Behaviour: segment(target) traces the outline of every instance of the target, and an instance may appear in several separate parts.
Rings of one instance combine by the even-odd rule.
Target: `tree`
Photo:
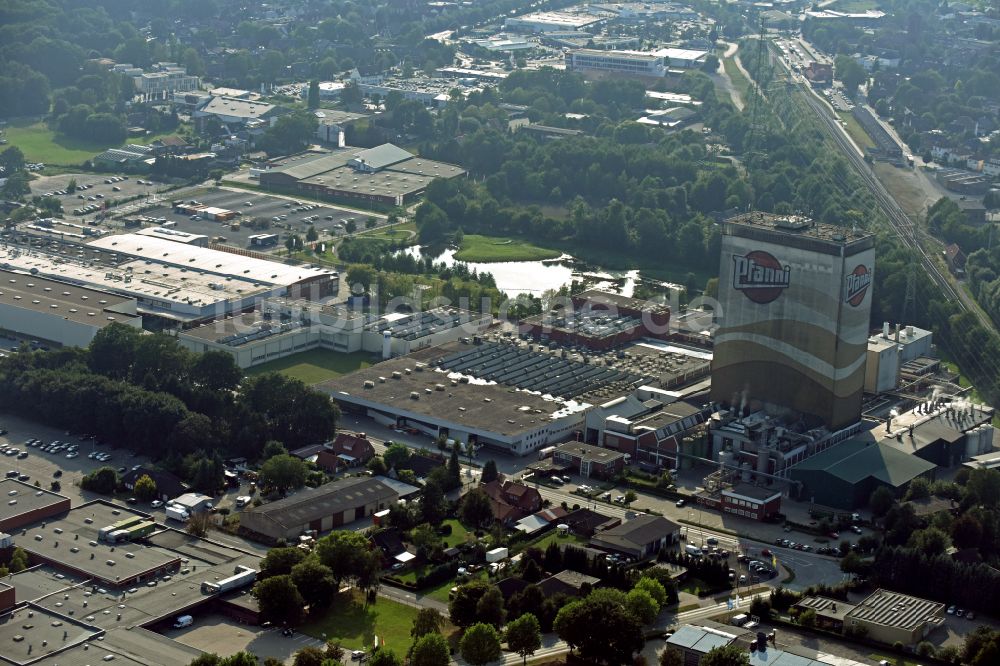
[[[348,219],[345,223],[345,232],[348,234],[354,234],[357,230],[357,226],[356,222],[352,219]]]
[[[110,494],[114,492],[117,487],[119,479],[116,470],[111,467],[105,466],[97,469],[88,474],[81,479],[81,488],[93,492],[104,494]]]
[[[12,553],[8,568],[11,573],[18,573],[26,569],[29,563],[27,554],[21,547],[15,547]]]
[[[191,379],[198,384],[212,391],[231,391],[236,389],[243,377],[243,372],[236,364],[232,355],[216,350],[209,350],[197,356],[190,369]]]
[[[460,643],[460,652],[464,660],[474,666],[480,666],[499,659],[501,655],[500,637],[495,627],[490,624],[480,622],[470,627],[463,636]]]
[[[499,589],[495,586],[490,586],[479,599],[476,605],[477,620],[489,624],[498,629],[503,626],[506,615],[503,596]]]
[[[458,452],[458,445],[452,448],[448,464],[448,474],[447,478],[450,488],[457,488],[461,486],[461,467]]]
[[[800,625],[808,628],[815,627],[817,622],[817,615],[814,609],[808,609],[799,614],[798,621]]]
[[[418,612],[414,620],[410,635],[415,641],[425,635],[431,633],[439,633],[443,622],[443,619],[436,609],[428,608],[422,608]]]
[[[904,500],[909,501],[929,498],[931,494],[931,486],[929,481],[925,478],[921,477],[917,477],[910,481]]]
[[[410,448],[404,444],[398,443],[392,443],[387,448],[382,457],[386,465],[390,469],[403,469],[410,458],[412,453]]]
[[[486,492],[479,488],[476,488],[466,494],[461,501],[460,513],[461,521],[465,524],[473,528],[484,527],[489,525],[493,520],[493,513],[492,504],[490,499]]]
[[[307,147],[314,137],[318,124],[317,118],[310,111],[297,111],[281,117],[257,140],[257,147],[271,155],[288,154],[299,152]]]
[[[659,656],[659,666],[683,666],[683,659],[682,654],[671,646],[667,645]]]
[[[527,657],[533,655],[541,646],[541,632],[539,622],[535,615],[526,613],[507,625],[506,632],[506,641],[510,650],[522,656],[523,663],[526,664]]]
[[[957,548],[961,549],[978,547],[983,535],[983,526],[977,518],[969,513],[965,513],[955,520],[952,526],[952,540]]]
[[[666,589],[661,582],[647,576],[643,576],[636,583],[633,589],[639,589],[648,592],[658,605],[657,611],[667,603],[668,598]]]
[[[338,590],[330,568],[322,564],[314,557],[310,557],[291,568],[291,577],[293,582],[310,608],[310,612],[316,612],[326,608],[330,603]]]
[[[869,501],[869,506],[874,517],[879,518],[886,515],[895,502],[895,498],[890,490],[884,486],[880,486],[873,491]]]
[[[477,606],[480,599],[491,586],[483,581],[476,580],[459,586],[449,602],[449,616],[452,623],[459,627],[468,627],[478,621]]]
[[[495,460],[489,459],[484,465],[480,479],[481,483],[488,483],[499,478],[499,474]]]
[[[366,467],[373,475],[378,476],[385,475],[388,469],[381,455],[374,455],[369,461]]]
[[[625,609],[624,605],[610,597],[592,593],[586,599],[569,603],[560,609],[553,624],[554,631],[585,659],[609,663],[631,663],[633,654],[643,646],[643,638],[639,621]],[[601,631],[594,631],[594,627],[601,627]]]
[[[403,662],[402,658],[395,654],[393,650],[386,648],[380,648],[374,652],[368,660],[369,666],[403,666]]]
[[[442,541],[441,537],[431,525],[425,523],[415,527],[411,532],[410,539],[413,544],[417,549],[419,554],[428,559],[431,554],[441,547]]]
[[[427,479],[424,486],[421,491],[419,501],[420,513],[423,520],[433,526],[439,526],[445,517],[445,500],[444,493],[440,484],[437,480],[432,477]]]
[[[277,547],[269,550],[260,563],[260,571],[257,577],[260,580],[279,575],[288,575],[292,573],[292,568],[304,560],[306,555],[303,550],[296,547]]]
[[[341,662],[343,658],[345,651],[339,639],[331,639],[326,642],[325,647],[325,659],[329,660],[331,659],[337,662]]]
[[[134,491],[136,498],[145,502],[151,501],[157,497],[157,487],[155,482],[148,474],[144,474],[135,482]]]
[[[659,612],[659,606],[656,601],[649,592],[643,589],[632,589],[626,596],[626,609],[637,619],[644,625],[650,624],[657,616]]]
[[[305,601],[289,575],[278,575],[257,582],[253,588],[252,594],[258,603],[262,620],[287,625],[295,625],[301,621],[304,613]]]
[[[280,442],[276,440],[268,440],[264,445],[261,456],[261,459],[265,461],[275,456],[288,454],[286,447]]]
[[[369,544],[364,535],[353,531],[339,530],[332,532],[318,541],[316,552],[320,561],[330,569],[339,590],[342,581],[354,579],[358,580],[368,575],[373,565],[378,565],[378,554],[369,549]]]
[[[0,153],[0,164],[8,175],[23,169],[25,165],[25,158],[21,149],[16,146],[9,146]]]
[[[927,527],[929,528],[919,530],[912,532],[907,544],[909,548],[913,548],[928,556],[942,555],[950,546],[950,539],[945,532],[935,527]]]
[[[413,644],[410,657],[410,666],[447,666],[450,662],[450,652],[448,644],[444,637],[438,633],[429,633],[422,636]]]
[[[626,507],[627,507],[637,500],[637,494],[632,490],[630,489],[625,492],[624,497],[624,503]]]
[[[303,460],[287,454],[280,454],[268,459],[260,468],[259,481],[261,487],[275,489],[281,491],[299,488],[304,485],[308,469]]]
[[[306,242],[315,242],[319,239],[319,235],[314,225],[309,225],[309,226],[306,232]]]
[[[318,647],[312,646],[305,646],[296,652],[293,662],[293,666],[323,666],[325,658],[323,652]]]
[[[309,83],[307,101],[307,109],[317,109],[320,105],[320,97],[319,80],[311,80]]]
[[[699,663],[699,666],[750,666],[750,662],[748,654],[741,646],[735,645],[726,645],[714,648],[705,654]]]
[[[205,512],[197,512],[190,515],[186,524],[185,528],[188,533],[198,537],[205,537],[211,525],[211,517],[209,513]]]
[[[853,96],[857,89],[867,78],[867,74],[862,66],[850,56],[844,55],[838,55],[835,59],[835,78],[843,83],[847,91],[849,96]]]

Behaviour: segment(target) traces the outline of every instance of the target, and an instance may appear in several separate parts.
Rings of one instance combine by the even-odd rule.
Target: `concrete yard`
[[[167,637],[207,652],[212,652],[223,655],[229,655],[242,650],[248,650],[255,654],[261,662],[269,657],[275,657],[289,664],[295,652],[307,646],[321,647],[323,642],[300,633],[296,633],[290,637],[283,636],[278,628],[265,629],[239,623],[221,614],[209,614],[197,617],[192,627],[178,630],[170,629],[163,632]]]

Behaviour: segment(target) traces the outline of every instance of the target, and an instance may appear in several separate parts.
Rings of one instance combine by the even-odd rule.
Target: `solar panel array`
[[[302,323],[296,321],[279,324],[267,324],[256,327],[249,331],[235,334],[219,338],[216,342],[220,344],[224,344],[228,346],[237,347],[249,342],[288,332],[302,327]]]
[[[638,386],[649,379],[638,374],[562,358],[547,353],[532,351],[516,345],[485,342],[437,360],[432,364],[444,369],[468,375],[481,379],[564,398],[570,399],[612,384]]]
[[[469,313],[465,311],[450,311],[441,308],[430,311],[416,313],[406,318],[388,322],[381,320],[369,325],[367,329],[381,333],[390,328],[392,337],[410,341],[436,333],[452,329],[469,322]]]

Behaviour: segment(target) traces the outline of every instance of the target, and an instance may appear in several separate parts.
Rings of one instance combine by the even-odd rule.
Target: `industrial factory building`
[[[927,372],[938,365],[937,360],[931,358],[932,348],[932,332],[912,326],[896,326],[894,333],[889,323],[885,321],[881,334],[869,338],[866,358],[865,391],[869,393],[882,393],[896,389],[902,375],[909,379]]]
[[[991,407],[957,399],[933,399],[918,405],[911,410],[891,417],[884,423],[875,428],[872,433],[882,444],[907,455],[923,459],[941,468],[952,468],[979,455],[988,454],[993,450],[994,430],[992,423],[995,410]]]
[[[592,31],[607,21],[611,14],[601,15],[555,11],[531,13],[516,17],[505,18],[503,30],[519,34],[528,34],[561,31]]]
[[[864,382],[874,256],[874,237],[867,233],[820,223],[801,216],[781,216],[755,212],[728,219],[723,228],[719,291],[722,315],[716,332],[712,372],[712,400],[741,410],[765,408],[789,409],[802,415],[814,427],[821,425],[835,431],[859,422]]]
[[[99,331],[112,324],[118,323],[135,328],[141,328],[142,320],[138,313],[136,300],[106,291],[83,287],[34,275],[0,269],[0,328],[25,338],[43,340],[65,346],[87,347]]]
[[[370,352],[386,359],[481,333],[492,323],[492,316],[450,307],[441,307],[426,311],[410,313],[391,313],[381,316],[368,314],[341,306],[320,304],[298,299],[271,298],[260,302],[256,311],[212,322],[181,332],[178,336],[178,343],[194,352],[213,350],[229,353],[242,369],[312,349],[326,349],[336,353]]]
[[[269,190],[303,194],[327,200],[357,200],[387,206],[401,206],[415,200],[435,178],[454,178],[466,174],[460,167],[422,158],[392,144],[384,144],[375,148],[365,149],[350,147],[326,153],[306,153],[285,158],[279,165],[259,173],[260,186]]]
[[[597,290],[588,290],[572,296],[571,307],[562,307],[522,320],[519,331],[523,334],[544,341],[553,341],[568,345],[577,345],[596,350],[608,350],[641,338],[666,339],[669,334],[670,310],[669,306]]]

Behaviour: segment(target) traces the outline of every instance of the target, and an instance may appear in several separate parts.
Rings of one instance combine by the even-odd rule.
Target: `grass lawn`
[[[729,77],[735,90],[739,93],[741,98],[747,103],[749,99],[750,82],[741,71],[733,58],[724,58],[723,61],[724,70]]]
[[[874,142],[861,126],[850,112],[838,111],[837,115],[844,124],[845,128],[849,135],[858,146],[863,149],[874,147]]]
[[[363,352],[356,352],[348,354],[338,353],[327,350],[310,350],[251,367],[246,372],[251,376],[269,372],[278,372],[301,380],[307,384],[314,384],[330,379],[370,366],[370,354]]]
[[[459,584],[458,580],[452,579],[432,588],[427,589],[420,593],[424,596],[446,603],[449,601],[449,593],[451,588]],[[488,575],[485,569],[483,569],[462,579],[461,583],[466,583],[475,580],[488,580]]]
[[[355,590],[338,594],[324,618],[311,621],[300,627],[301,632],[321,640],[339,639],[346,649],[359,649],[373,646],[376,634],[381,644],[387,645],[398,654],[405,653],[410,643],[410,630],[419,609],[380,596],[375,603],[365,607],[362,594]]]
[[[450,525],[452,530],[450,535],[443,537],[443,541],[446,547],[454,547],[465,542],[470,531],[456,519],[448,519],[443,522],[444,525]]]
[[[470,234],[464,236],[461,249],[456,252],[455,259],[460,261],[479,262],[532,261],[557,258],[561,255],[559,251],[536,246],[524,241],[501,237],[495,237]]]
[[[30,123],[24,122],[11,122],[5,128],[5,135],[10,145],[15,145],[20,148],[29,162],[41,162],[47,165],[73,165],[80,164],[111,147],[118,147],[102,143],[60,136],[43,122]],[[125,143],[147,144],[160,137],[176,133],[179,129],[172,132],[127,138]]]
[[[43,122],[29,123],[11,122],[5,127],[5,135],[10,145],[18,146],[24,154],[27,161],[66,165],[79,164],[106,150],[109,146],[99,142],[86,141],[59,136]]]
[[[588,539],[574,534],[568,534],[563,536],[559,535],[558,531],[553,531],[537,542],[531,545],[543,551],[548,547],[550,543],[559,542],[564,543],[584,545],[588,544]]]
[[[401,224],[396,224],[389,228],[384,227],[363,232],[357,235],[363,238],[370,238],[394,241],[406,240],[413,237],[416,233],[416,225],[412,222],[408,222]]]
[[[920,666],[921,662],[914,661],[896,656],[889,656],[876,653],[869,655],[869,657],[875,663],[879,663],[882,659],[895,666]]]
[[[684,579],[683,584],[679,587],[679,591],[683,591],[696,596],[701,592],[711,589],[711,586],[705,582],[695,577],[690,576]]]

